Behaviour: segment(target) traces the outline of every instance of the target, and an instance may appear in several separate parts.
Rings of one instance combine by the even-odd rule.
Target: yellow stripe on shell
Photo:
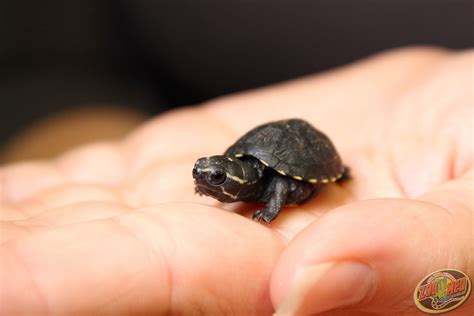
[[[326,178],[324,178],[320,180],[322,181],[320,182],[325,183],[329,183],[329,180]]]
[[[276,171],[282,175],[286,176],[286,175],[285,171],[281,170],[278,170]]]
[[[243,157],[243,154],[242,153],[238,153],[238,154],[233,155],[238,158]]]
[[[264,165],[268,167],[270,165],[268,163],[262,160],[259,161]]]
[[[303,177],[299,176],[293,176],[294,179],[302,181],[303,179]]]
[[[318,182],[318,180],[316,179],[310,179],[307,181],[314,184]]]
[[[330,179],[331,182],[335,182],[337,179],[338,178],[332,177]]]

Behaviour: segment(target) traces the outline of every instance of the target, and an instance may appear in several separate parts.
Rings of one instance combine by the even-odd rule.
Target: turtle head
[[[245,190],[249,187],[249,185],[254,183],[256,179],[256,173],[251,166],[236,158],[225,156],[213,156],[198,159],[195,164],[193,170],[193,176],[196,187],[196,193],[204,194],[212,197],[222,202],[233,202],[240,201],[245,197],[240,194],[249,190]]]

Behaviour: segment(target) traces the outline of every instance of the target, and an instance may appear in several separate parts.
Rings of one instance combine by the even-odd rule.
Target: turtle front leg
[[[253,220],[258,221],[263,220],[268,223],[269,223],[275,219],[286,202],[288,194],[290,190],[290,183],[287,178],[279,177],[275,177],[264,194],[266,200],[268,201],[265,209],[256,211],[253,215]]]

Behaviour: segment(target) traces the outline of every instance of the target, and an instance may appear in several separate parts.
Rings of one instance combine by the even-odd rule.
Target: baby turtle
[[[275,219],[283,206],[289,204],[303,204],[313,197],[326,185],[331,182],[339,182],[349,178],[348,168],[344,166],[335,148],[327,136],[302,119],[289,119],[260,125],[244,135],[222,155],[201,158],[197,160],[193,169],[193,176],[196,187],[196,193],[208,195],[222,202],[262,202],[266,204],[265,209],[256,211],[253,215],[253,219],[257,221],[263,220],[268,223]]]

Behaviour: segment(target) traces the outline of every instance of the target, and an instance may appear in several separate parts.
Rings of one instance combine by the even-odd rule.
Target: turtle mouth
[[[195,194],[197,194],[201,196],[206,195],[204,196],[209,196],[221,202],[227,202],[227,203],[231,202],[235,202],[237,198],[237,196],[232,196],[231,198],[231,194],[227,193],[224,192],[224,190],[220,191],[217,191],[204,186],[196,185],[195,188]]]
[[[215,192],[207,188],[200,185],[196,185],[195,188],[195,194],[202,196],[204,195],[213,197],[217,195],[215,194],[218,192]]]
[[[196,185],[194,189],[194,193],[199,195],[201,196],[206,195],[208,195],[204,193],[199,186]]]

